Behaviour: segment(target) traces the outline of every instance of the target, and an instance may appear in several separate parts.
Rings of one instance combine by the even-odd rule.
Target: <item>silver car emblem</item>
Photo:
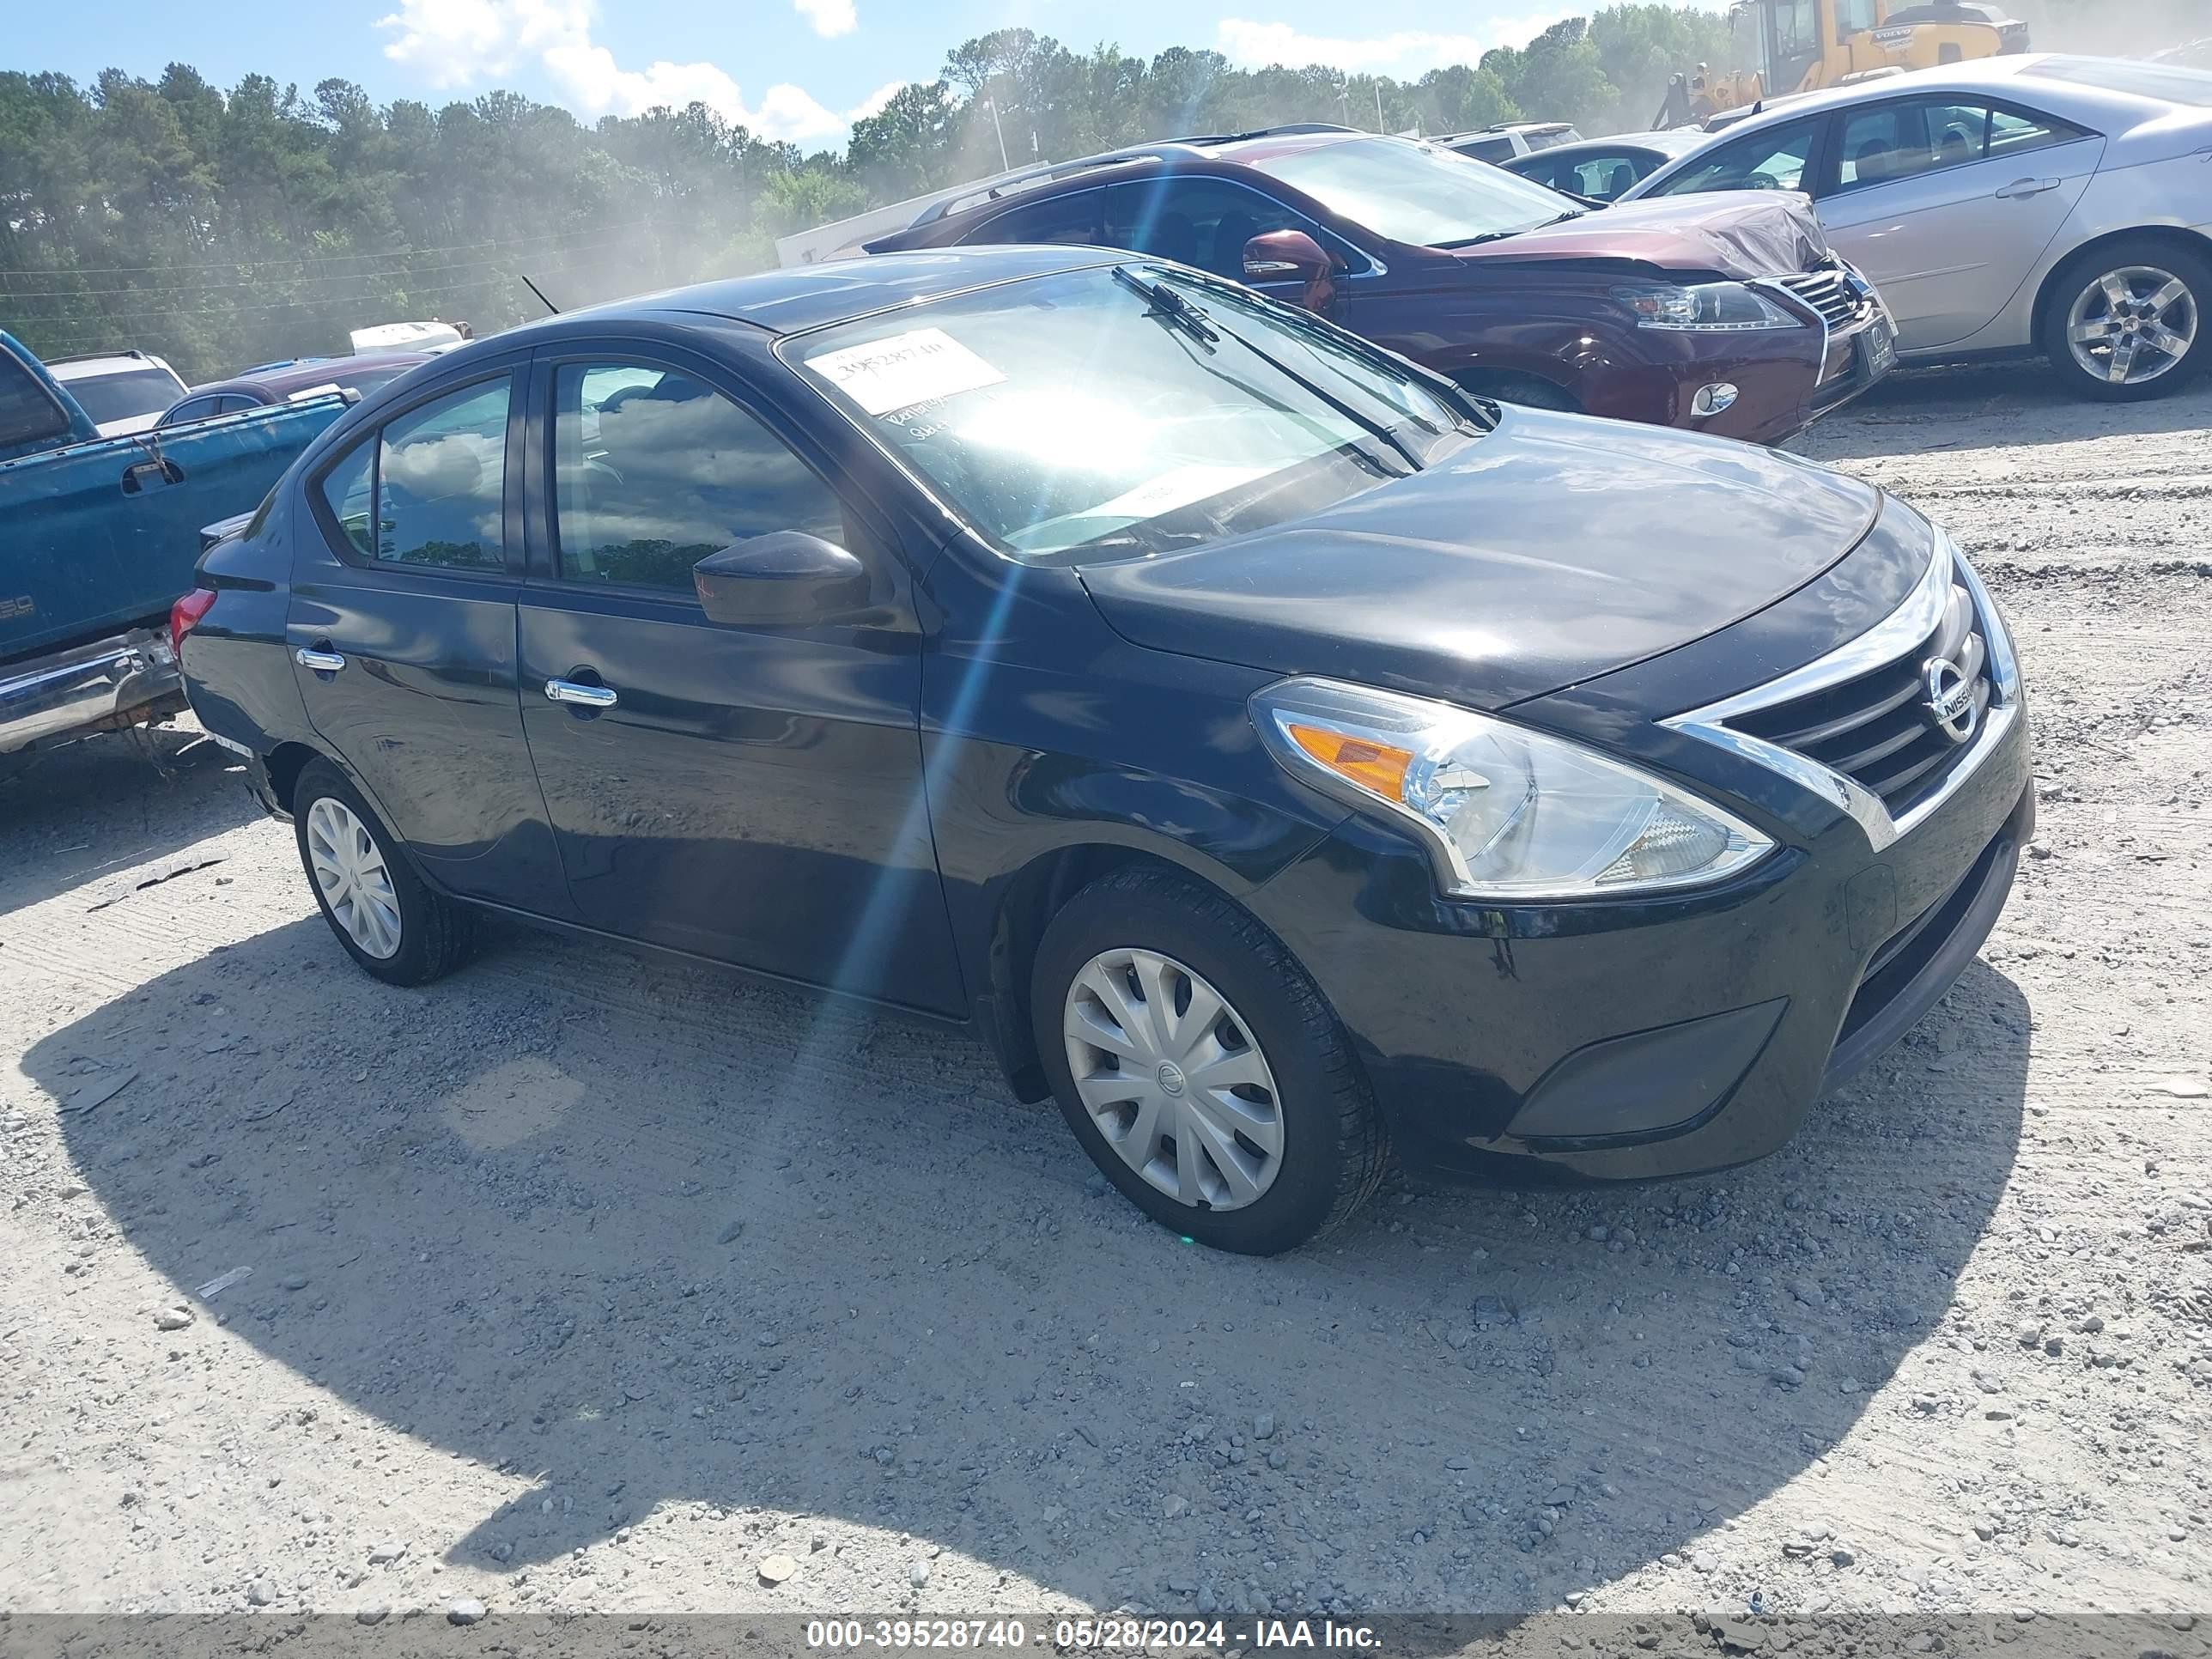
[[[1924,664],[1922,672],[1924,710],[1934,726],[1954,744],[1962,744],[1969,741],[1976,732],[1979,716],[1974,696],[1974,687],[1955,662],[1945,658],[1935,658]]]

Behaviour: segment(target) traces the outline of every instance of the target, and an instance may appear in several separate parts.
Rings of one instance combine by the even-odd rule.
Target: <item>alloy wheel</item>
[[[2199,326],[2199,306],[2185,282],[2167,270],[2153,266],[2129,265],[2105,273],[2086,286],[2075,298],[2067,318],[2066,339],[2076,365],[2092,377],[2117,385],[2140,385],[2157,379],[2175,368],[2192,348]]]
[[[1151,951],[1121,947],[1095,956],[1076,977],[1065,1000],[1064,1031],[1074,1086],[1098,1132],[1121,1158],[1147,1183],[1182,1204],[1221,1212],[1245,1207],[1265,1194],[1280,1171],[1284,1145],[1283,1121],[1274,1077],[1246,1022],[1212,985],[1180,962]]]
[[[398,899],[383,853],[365,823],[344,802],[326,795],[315,800],[307,817],[307,844],[313,875],[331,914],[358,948],[377,960],[390,960],[400,949],[402,928]]]

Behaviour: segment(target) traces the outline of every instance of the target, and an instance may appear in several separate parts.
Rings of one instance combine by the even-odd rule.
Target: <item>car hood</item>
[[[1627,665],[1701,638],[1771,605],[1827,569],[1866,534],[1881,502],[1873,487],[1778,452],[1695,434],[1504,405],[1500,425],[1443,463],[1272,529],[1156,557],[1079,564],[1079,577],[1111,628],[1139,646],[1282,673],[1322,674],[1494,709]]]
[[[1739,280],[1783,276],[1808,270],[1826,258],[1829,246],[1808,198],[1796,192],[1721,193],[1624,203],[1586,213],[1559,224],[1449,252],[1473,264],[1579,261],[1636,264],[1676,274]]]

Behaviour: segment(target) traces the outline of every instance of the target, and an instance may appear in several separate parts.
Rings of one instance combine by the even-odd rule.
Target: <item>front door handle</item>
[[[614,707],[618,702],[618,694],[613,688],[600,684],[590,684],[553,678],[546,681],[544,692],[549,701],[600,709]]]
[[[346,666],[347,658],[334,651],[302,647],[295,650],[295,661],[302,667],[321,673],[334,673]]]
[[[2022,199],[2057,188],[2061,181],[2056,179],[2021,179],[1998,189],[1994,194],[2000,199]]]

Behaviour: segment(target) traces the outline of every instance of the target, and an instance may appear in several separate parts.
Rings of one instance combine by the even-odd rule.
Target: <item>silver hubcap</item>
[[[2155,267],[2131,266],[2109,271],[2081,291],[2072,306],[2068,320],[2068,343],[2076,363],[2088,374],[2113,384],[2138,384],[2154,380],[2172,369],[2191,349],[2199,325],[2198,306],[2186,284],[2171,273]]]
[[[1278,1095],[1271,1070],[1242,1018],[1207,981],[1171,958],[1146,950],[1118,949],[1097,955],[1077,976],[1066,997],[1064,1027],[1068,1060],[1079,1095],[1101,1134],[1127,1164],[1152,1186],[1184,1205],[1218,1211],[1238,1209],[1258,1200],[1271,1187],[1280,1168],[1284,1137]]]
[[[308,809],[307,840],[312,873],[331,914],[362,951],[381,961],[393,957],[400,947],[402,931],[398,900],[383,854],[365,823],[343,802],[323,796]]]

